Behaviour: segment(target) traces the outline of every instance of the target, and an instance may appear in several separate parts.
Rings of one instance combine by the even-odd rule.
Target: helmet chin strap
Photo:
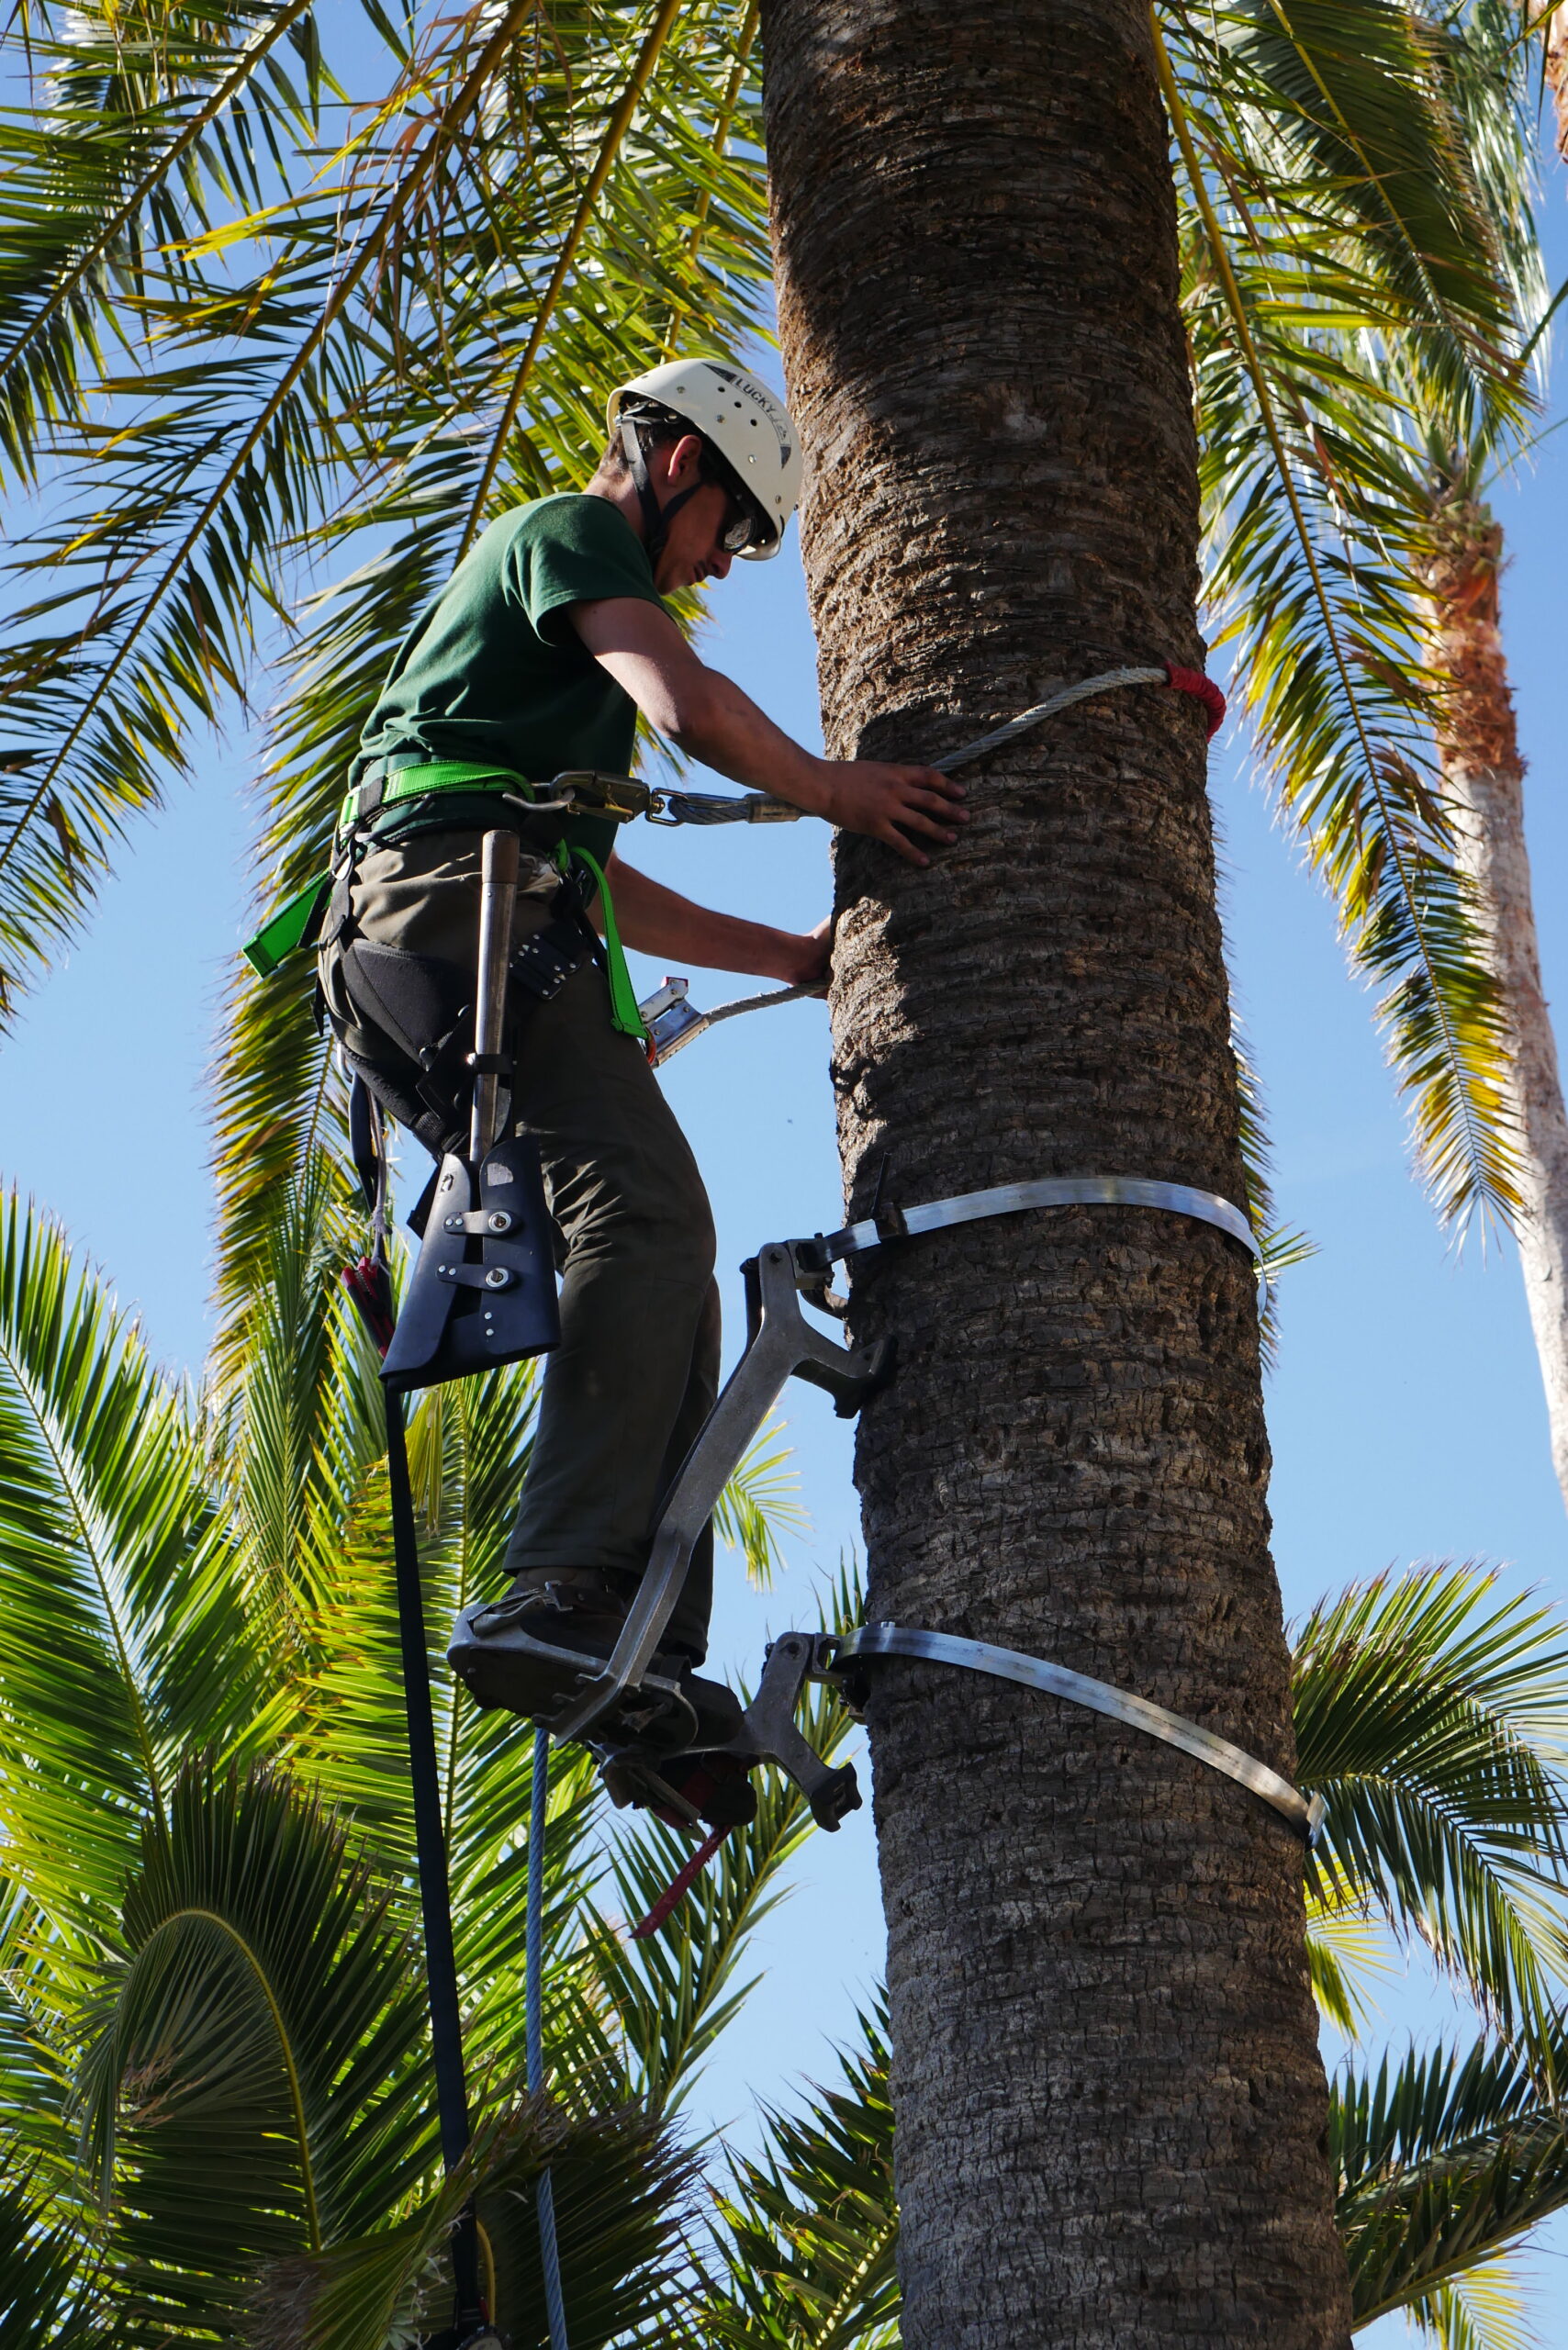
[[[679,509],[706,485],[700,477],[695,484],[673,497],[662,508],[651,480],[636,422],[627,417],[620,422],[620,437],[637,493],[643,516],[644,546],[650,562],[655,564],[666,543],[669,524]]]

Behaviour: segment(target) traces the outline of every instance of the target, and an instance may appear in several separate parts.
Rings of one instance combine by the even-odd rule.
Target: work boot
[[[449,1662],[481,1707],[506,1708],[549,1727],[584,1690],[615,1649],[638,1578],[593,1570],[533,1572],[520,1576],[502,1599],[472,1606],[460,1615],[448,1652]],[[584,1739],[597,1745],[637,1745],[659,1755],[723,1745],[738,1732],[742,1711],[738,1698],[723,1685],[696,1675],[687,1651],[672,1646],[656,1652],[638,1688],[624,1691],[606,1715],[588,1726]]]

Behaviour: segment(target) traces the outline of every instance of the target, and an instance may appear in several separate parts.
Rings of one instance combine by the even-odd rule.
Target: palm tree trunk
[[[1558,151],[1564,161],[1568,162],[1568,0],[1562,0],[1548,18],[1546,31],[1545,76],[1552,95]]]
[[[1561,1490],[1568,1502],[1568,1125],[1550,1014],[1542,985],[1523,819],[1524,774],[1499,623],[1499,582],[1503,560],[1503,530],[1480,501],[1458,496],[1437,511],[1436,549],[1426,574],[1434,605],[1434,662],[1447,688],[1439,716],[1439,752],[1445,792],[1454,811],[1462,861],[1476,883],[1494,968],[1514,1038],[1506,1100],[1515,1125],[1521,1206],[1518,1232],[1521,1267],[1548,1406],[1553,1461]]]
[[[913,757],[953,747],[1039,698],[1049,681],[1137,662],[1198,659],[1195,442],[1177,293],[1174,205],[1147,14],[1137,1],[763,0],[780,338],[809,462],[802,538],[833,750]],[[870,1713],[891,2008],[908,2350],[1343,2345],[1350,2326],[1324,2149],[1326,2096],[1304,1960],[1300,1846],[1261,1803],[1166,1747],[1018,1688],[923,1664],[879,1665]],[[1046,1656],[1158,1698],[1291,1772],[1287,1660],[1269,1536],[1253,1277],[1236,1244],[1179,1215],[1096,1208],[988,1222],[891,1249],[856,1286],[856,1337],[897,1332],[899,1373],[864,1415],[857,1455],[874,1618],[975,1636]],[[879,1168],[895,1204],[1048,1172],[1143,1174],[1244,1196],[1199,710],[1147,688],[1083,705],[972,772],[969,832],[924,873],[863,839],[838,840],[834,1073],[853,1211],[866,1214]]]

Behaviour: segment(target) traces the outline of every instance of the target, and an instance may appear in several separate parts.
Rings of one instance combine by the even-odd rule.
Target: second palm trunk
[[[803,538],[831,750],[913,759],[946,750],[1070,679],[1123,664],[1195,660],[1197,496],[1189,384],[1177,300],[1173,203],[1146,12],[1131,0],[1003,0],[967,12],[937,0],[764,0],[767,119],[782,344],[809,464]],[[889,1958],[908,2350],[1342,2345],[1350,2327],[1324,2143],[1326,2098],[1303,1949],[1302,1848],[1268,1807],[1183,1756],[1045,1697],[910,1662],[879,1666],[870,1718]],[[1046,1655],[1193,1716],[1289,1774],[1288,1664],[1268,1542],[1267,1470],[1252,1271],[1233,1241],[1173,1214],[1094,1207],[989,1223],[906,1244],[856,1283],[856,1337],[897,1333],[899,1375],[864,1413],[857,1457],[874,1618],[958,1633]],[[971,772],[969,831],[924,873],[859,839],[838,843],[834,1074],[852,1210],[895,1203],[1052,1172],[1160,1177],[1244,1198],[1199,710],[1143,688],[1078,708]]]

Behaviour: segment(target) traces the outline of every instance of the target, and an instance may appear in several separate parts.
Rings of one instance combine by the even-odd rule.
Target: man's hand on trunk
[[[633,598],[577,602],[568,608],[573,624],[588,652],[636,702],[652,725],[689,755],[734,781],[764,790],[846,830],[875,837],[916,867],[930,864],[922,843],[950,845],[967,819],[963,786],[931,767],[867,760],[832,761],[810,753],[778,727],[737,685],[701,662],[662,607]]]

